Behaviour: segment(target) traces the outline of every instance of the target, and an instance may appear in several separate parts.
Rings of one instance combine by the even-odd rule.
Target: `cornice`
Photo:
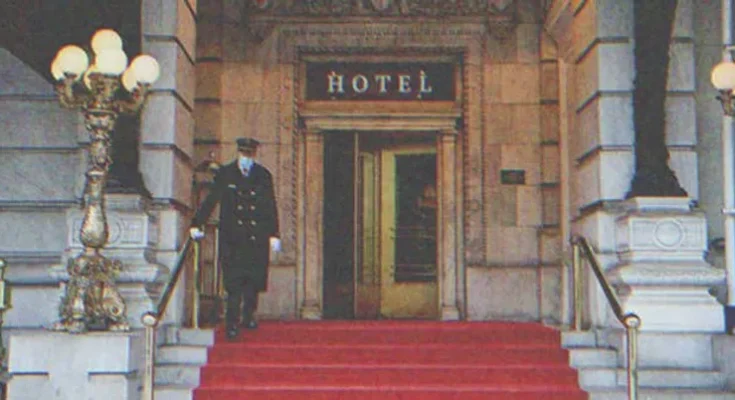
[[[262,41],[277,29],[287,36],[312,35],[385,36],[406,36],[430,34],[444,36],[464,36],[489,34],[501,38],[510,36],[517,24],[515,1],[511,0],[462,0],[448,1],[411,0],[383,1],[390,4],[381,12],[372,4],[382,2],[378,0],[323,0],[299,1],[273,0],[267,1],[251,0],[246,3],[245,10],[246,28],[255,41]],[[256,5],[262,3],[268,3],[262,8]],[[447,22],[453,26],[448,28]],[[403,3],[410,3],[404,7]]]

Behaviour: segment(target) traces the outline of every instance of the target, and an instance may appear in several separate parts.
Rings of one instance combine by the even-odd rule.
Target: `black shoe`
[[[252,319],[246,324],[246,328],[250,330],[254,330],[258,328],[258,324],[256,320]]]
[[[231,341],[237,338],[237,337],[239,333],[239,329],[236,327],[231,327],[227,329],[226,333],[227,339]]]

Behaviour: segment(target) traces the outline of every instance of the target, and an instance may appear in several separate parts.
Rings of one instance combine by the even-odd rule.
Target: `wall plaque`
[[[501,170],[501,183],[509,185],[525,185],[525,170]]]
[[[358,101],[362,100],[377,101],[385,100],[404,101],[454,101],[456,97],[455,63],[397,62],[376,63],[360,62],[308,62],[306,66],[306,100],[341,100]]]

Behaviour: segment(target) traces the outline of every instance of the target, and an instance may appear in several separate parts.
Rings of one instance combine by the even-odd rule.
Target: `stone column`
[[[616,219],[616,263],[607,274],[617,287],[625,310],[635,312],[642,318],[641,330],[672,332],[721,332],[724,328],[723,308],[708,291],[724,282],[724,272],[709,265],[704,258],[707,247],[706,219],[702,211],[695,208],[679,180],[695,190],[691,197],[696,199],[697,169],[695,149],[697,139],[695,130],[694,97],[695,86],[693,36],[691,21],[693,3],[685,1],[673,2],[666,0],[633,0],[631,18],[633,22],[635,81],[633,92],[633,118],[635,161],[634,176],[621,213]],[[679,179],[669,166],[670,145],[677,145],[671,153],[671,161],[680,173]],[[609,317],[608,325],[615,328],[620,325]]]
[[[140,170],[152,197],[151,211],[155,213],[159,223],[155,260],[169,268],[173,267],[189,226],[192,211],[190,207],[192,195],[194,121],[196,40],[196,0],[142,0],[142,51],[155,57],[161,66],[161,76],[154,85],[141,115],[140,149]],[[177,290],[166,313],[167,320],[177,323],[184,318],[186,278],[177,283]],[[130,319],[139,319],[138,315]]]
[[[299,201],[298,223],[299,249],[297,254],[298,264],[298,277],[297,283],[301,287],[299,295],[300,303],[300,318],[305,319],[321,319],[322,315],[323,246],[323,209],[324,205],[323,180],[323,158],[324,144],[323,135],[320,131],[308,130],[303,137],[300,150],[298,167]]]
[[[440,319],[445,320],[456,320],[460,319],[457,297],[458,239],[458,204],[456,196],[456,188],[457,184],[456,169],[457,131],[441,131],[439,138],[437,157],[438,187],[439,200],[438,219],[439,223],[438,230],[438,261],[437,266],[440,307]]]
[[[669,154],[666,142],[666,116],[667,84],[670,66],[670,51],[677,7],[677,2],[669,0],[633,0],[635,79],[633,95],[635,140],[635,173],[627,197],[642,196],[687,196],[687,192],[681,187],[675,174],[668,166]]]

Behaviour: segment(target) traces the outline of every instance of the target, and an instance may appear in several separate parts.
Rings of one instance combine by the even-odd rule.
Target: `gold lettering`
[[[340,75],[333,71],[332,71],[327,75],[328,81],[328,93],[335,93],[335,88],[337,93],[344,93],[344,75]]]
[[[433,87],[429,85],[427,85],[428,76],[423,69],[420,72],[420,90],[417,98],[421,98],[423,94],[428,94],[433,93]]]
[[[353,90],[357,93],[365,93],[369,88],[369,84],[368,80],[366,76],[361,74],[357,74],[359,75],[354,76],[352,80],[352,86]]]
[[[402,93],[410,93],[411,91],[410,83],[411,77],[410,75],[399,75],[399,92]]]
[[[387,93],[387,90],[386,85],[392,81],[392,77],[390,75],[382,74],[377,74],[375,77],[377,84],[378,82],[379,88],[379,93]]]

